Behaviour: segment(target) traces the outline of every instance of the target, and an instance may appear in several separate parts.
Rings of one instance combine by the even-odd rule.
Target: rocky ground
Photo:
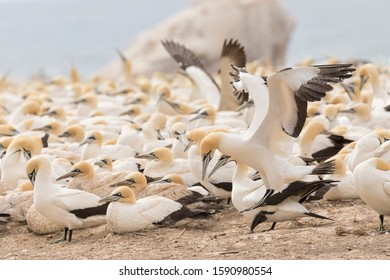
[[[26,225],[16,224],[11,224],[0,226],[0,259],[167,259],[307,259],[311,260],[318,259],[390,259],[390,247],[383,245],[388,243],[389,235],[378,232],[379,219],[376,213],[359,200],[331,202],[327,201],[317,201],[306,203],[306,207],[313,212],[330,217],[333,221],[321,220],[308,217],[292,222],[278,223],[274,231],[262,232],[270,227],[269,223],[261,224],[256,228],[254,233],[249,233],[249,222],[233,208],[228,208],[208,219],[192,221],[186,225],[118,235],[111,232],[106,225],[88,229],[74,231],[72,243],[51,244],[50,242],[60,237],[62,233],[40,236],[29,231]],[[390,223],[385,218],[385,226]]]

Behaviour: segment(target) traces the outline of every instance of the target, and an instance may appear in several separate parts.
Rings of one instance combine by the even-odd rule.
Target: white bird
[[[36,155],[40,153],[42,149],[42,144],[41,139],[35,136],[18,135],[13,139],[8,148],[5,156],[2,161],[1,172],[1,180],[15,188],[20,180],[27,179],[25,171],[25,167],[26,161],[30,159],[34,155]]]
[[[92,165],[86,161],[80,161],[72,166],[70,171],[56,178],[56,181],[60,181],[69,178],[74,178],[66,184],[67,188],[80,190],[87,191],[96,195],[101,196],[107,194],[111,184],[122,180],[126,176],[127,172],[120,172],[106,171],[100,172],[96,174]]]
[[[205,213],[205,211],[195,211],[191,210],[179,203],[165,197],[159,196],[149,196],[137,200],[133,191],[129,187],[121,186],[115,189],[111,194],[111,195],[101,199],[99,203],[111,202],[107,210],[107,215],[106,217],[108,226],[112,231],[116,233],[133,232],[142,230],[155,228],[161,226],[166,226],[171,225],[185,218],[192,217]]]
[[[98,131],[92,131],[86,135],[86,137],[83,142],[80,143],[80,146],[86,145],[82,152],[82,159],[84,160],[94,158],[100,155],[106,155],[110,156],[113,160],[127,157],[131,157],[135,155],[135,151],[131,147],[123,145],[103,145],[103,138],[102,134]]]
[[[220,102],[220,91],[219,87],[215,81],[212,77],[206,70],[199,58],[190,50],[184,46],[179,44],[172,41],[162,41],[163,46],[190,78],[193,83],[193,88],[190,94],[189,99],[191,101],[198,99],[206,99],[208,103],[212,106],[217,110],[219,106]]]
[[[232,176],[235,167],[233,163],[228,164],[219,169],[212,177],[202,177],[202,173],[206,174],[208,172],[206,170],[202,170],[202,160],[199,147],[202,140],[208,135],[209,131],[205,128],[198,128],[190,131],[187,135],[187,139],[188,143],[186,147],[188,151],[188,160],[190,168],[195,177],[199,180],[199,183],[207,189],[211,193],[215,195],[229,199],[231,194],[232,186]],[[220,154],[217,150],[216,154],[211,161],[211,165],[215,164]],[[211,131],[215,131],[214,127]]]
[[[371,158],[357,165],[353,172],[353,176],[356,190],[358,194],[365,203],[379,214],[380,224],[379,231],[385,231],[384,224],[384,216],[390,216],[390,165],[382,159],[376,158]]]
[[[325,91],[332,90],[330,83],[339,82],[351,76],[351,64],[330,65],[306,67],[288,68],[280,71],[267,77],[266,81],[269,87],[268,102],[268,111],[261,123],[254,133],[250,126],[251,133],[244,136],[215,132],[207,136],[201,143],[201,154],[203,158],[203,163],[207,166],[216,148],[225,154],[244,162],[259,172],[266,186],[277,191],[282,191],[284,184],[299,180],[307,175],[334,173],[334,162],[326,162],[322,165],[312,166],[297,166],[291,163],[287,159],[291,154],[292,143],[293,137],[298,137],[306,120],[307,108],[307,102],[318,100],[325,95]],[[234,68],[233,76],[235,81],[233,85],[237,86],[237,91],[248,92],[250,96],[257,94],[246,87],[247,84],[261,85],[260,79],[247,73],[245,70]],[[240,82],[239,86],[235,84]]]
[[[136,155],[135,158],[143,158],[153,160],[146,164],[143,173],[147,176],[154,178],[160,178],[165,176],[165,175],[174,173],[180,175],[184,181],[186,186],[191,186],[199,182],[193,174],[189,166],[187,159],[178,158],[174,158],[171,150],[165,147],[161,147],[153,150],[152,152],[143,154]]]
[[[246,218],[253,220],[250,229],[252,232],[256,226],[265,221],[273,223],[270,230],[274,229],[277,222],[288,221],[301,217],[309,216],[324,219],[329,219],[329,218],[313,213],[300,204],[305,201],[310,194],[326,186],[334,186],[330,184],[337,182],[333,180],[319,180],[311,182],[297,181],[291,183],[284,187],[282,192],[276,192],[267,189],[262,180],[253,180],[248,176],[249,166],[239,161],[226,156],[222,156],[217,163],[211,172],[212,173],[217,169],[223,166],[229,161],[236,161],[237,165],[233,175],[233,186],[231,196],[232,202],[234,206],[239,212],[243,213]]]
[[[188,157],[186,150],[185,152],[186,142],[186,137],[187,129],[186,124],[185,124],[181,122],[178,122],[173,125],[171,129],[172,145],[172,151],[174,158],[182,158],[187,159]]]
[[[82,228],[99,225],[105,223],[105,216],[108,204],[103,204],[98,201],[102,198],[98,196],[84,191],[62,188],[51,183],[51,169],[50,162],[45,158],[41,156],[36,156],[27,162],[26,168],[26,172],[34,187],[34,207],[39,213],[55,224],[61,226],[65,229],[63,239],[57,241],[71,241],[72,235],[74,229]]]

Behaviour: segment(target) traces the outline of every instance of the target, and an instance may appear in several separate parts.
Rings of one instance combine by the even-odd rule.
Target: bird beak
[[[58,136],[60,137],[70,137],[70,133],[66,131],[66,132],[63,133]]]
[[[221,156],[220,158],[214,167],[209,174],[208,177],[209,178],[220,168],[227,164],[229,162],[230,158],[230,156]]]
[[[322,134],[327,135],[331,135],[333,134],[329,131],[325,129],[325,130],[321,132]]]
[[[185,131],[184,133],[180,133],[178,139],[185,147],[187,144],[187,139]]]
[[[162,99],[158,99],[165,102],[175,110],[176,112],[181,113],[180,109],[180,105],[177,103],[171,101],[165,98],[160,98]]]
[[[130,187],[134,185],[135,182],[133,181],[127,180],[123,180],[123,181],[116,183],[113,184],[109,186],[110,188],[121,186],[126,186]]]
[[[355,113],[356,112],[355,109],[351,108],[352,109],[348,109],[339,111],[341,113]]]
[[[143,154],[135,155],[134,158],[139,158],[148,159],[153,160],[151,159],[156,159],[156,158],[153,154],[149,153],[145,153],[147,154]]]
[[[34,131],[45,131],[45,132],[53,128],[49,125],[47,125],[39,128],[31,129]]]
[[[204,119],[205,117],[205,115],[201,114],[198,113],[197,115],[187,121],[190,122],[194,121],[198,119]]]
[[[122,197],[115,195],[109,195],[111,196],[107,196],[99,200],[98,203],[102,203],[111,202],[117,201]]]
[[[65,179],[70,177],[74,178],[72,177],[75,177],[81,173],[77,171],[72,171],[70,172],[69,172],[57,178],[56,181],[61,181],[59,180]]]
[[[368,77],[366,77],[363,75],[361,75],[360,78],[360,86],[359,90],[361,91],[366,83],[368,79]]]
[[[87,144],[88,144],[92,143],[95,139],[89,137],[85,139],[78,145],[81,146]]]
[[[188,142],[184,149],[184,152],[188,151],[193,144],[193,141],[189,140],[191,141],[188,141]]]
[[[238,110],[238,112],[250,107],[251,107],[255,104],[253,102],[249,101],[247,102],[245,102],[239,106],[236,110],[237,112]]]
[[[211,155],[211,151],[209,151],[209,152],[203,155],[202,164],[202,180],[204,180],[204,176],[205,177],[208,166],[212,158]]]
[[[100,161],[97,161],[93,164],[96,165],[100,167],[102,167],[106,165],[108,163],[103,160],[98,160]]]
[[[158,140],[165,140],[165,139],[162,135],[160,130],[156,130],[158,138]]]
[[[167,183],[169,182],[165,179],[161,179],[159,180],[153,181],[148,183],[147,185],[156,184],[163,183]]]
[[[20,133],[19,132],[19,131],[15,129],[13,129],[11,130],[12,134],[12,135],[9,136],[14,136]]]
[[[24,157],[27,161],[31,159],[32,155],[31,157],[31,152],[30,151],[23,148],[23,155]]]

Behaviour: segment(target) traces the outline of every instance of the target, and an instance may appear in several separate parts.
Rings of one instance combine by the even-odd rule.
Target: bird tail
[[[331,160],[331,161],[324,162],[315,166],[311,173],[311,175],[319,175],[330,174],[334,174],[336,167],[336,162],[335,160]]]
[[[333,220],[333,219],[323,216],[322,216],[318,214],[316,214],[312,212],[308,212],[304,214],[307,215],[311,217],[323,219],[329,220]]]

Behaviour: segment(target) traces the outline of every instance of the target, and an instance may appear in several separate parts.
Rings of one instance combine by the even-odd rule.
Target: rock
[[[154,27],[140,34],[125,52],[125,56],[131,60],[134,74],[150,74],[156,71],[176,72],[179,68],[160,43],[162,39],[171,39],[183,44],[193,51],[201,60],[210,73],[217,70],[217,64],[224,38],[237,38],[245,48],[247,56],[247,61],[268,59],[275,65],[282,65],[284,61],[289,38],[294,25],[293,21],[282,6],[280,1],[268,0],[244,0],[202,1],[197,0],[189,7],[176,14]],[[117,78],[121,71],[121,61],[118,59],[100,72],[100,74]]]

